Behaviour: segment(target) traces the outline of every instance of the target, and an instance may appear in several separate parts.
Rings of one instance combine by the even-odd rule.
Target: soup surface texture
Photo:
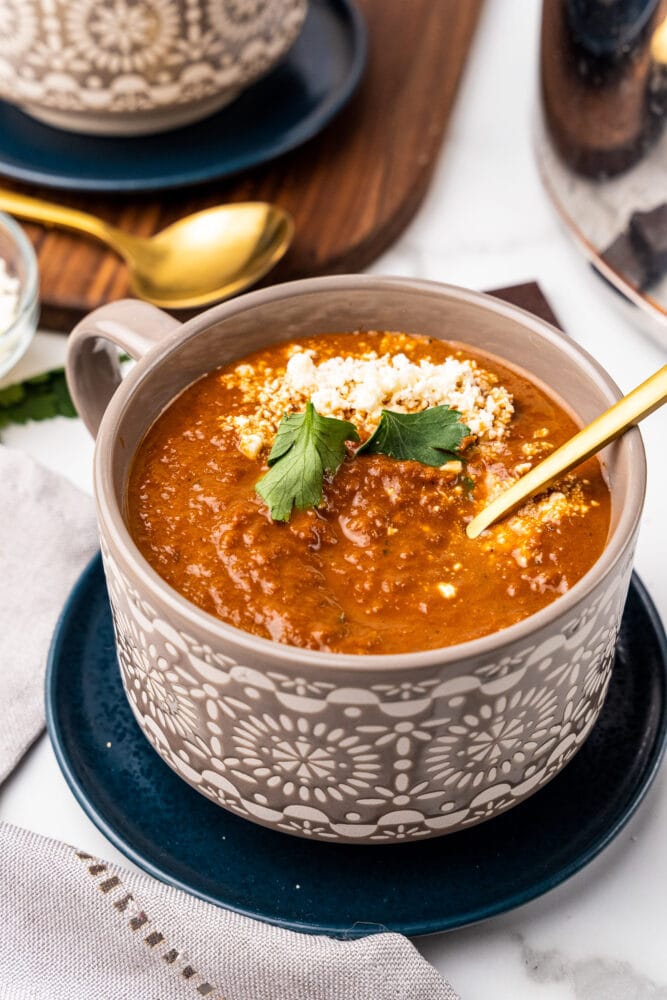
[[[128,485],[127,518],[131,534],[146,559],[171,586],[200,608],[246,631],[287,644],[334,652],[391,654],[453,645],[502,629],[529,616],[567,591],[594,563],[604,548],[609,526],[610,497],[597,459],[592,459],[473,542],[465,533],[466,524],[487,502],[574,433],[578,425],[556,400],[519,372],[464,345],[397,333],[366,332],[326,335],[279,343],[202,377],[177,397],[149,429],[135,456]],[[319,414],[353,421],[363,442],[377,426],[382,408],[410,413],[447,402],[470,430],[459,456],[435,467],[379,454],[355,454],[353,444],[335,475],[325,475],[321,506],[293,510],[289,522],[276,522],[254,487],[267,470],[267,458],[283,414],[303,412],[310,399]]]

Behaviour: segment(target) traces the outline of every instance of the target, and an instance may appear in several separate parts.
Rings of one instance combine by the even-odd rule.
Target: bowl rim
[[[185,323],[140,359],[118,387],[103,416],[98,433],[94,459],[94,485],[101,537],[108,540],[112,558],[138,581],[148,595],[152,595],[196,633],[203,631],[214,645],[250,652],[253,659],[260,657],[268,664],[289,662],[317,672],[324,670],[379,673],[452,665],[492,654],[534,635],[568,614],[612,573],[635,538],[643,504],[646,485],[646,459],[640,432],[635,426],[610,447],[625,450],[637,474],[632,479],[617,524],[602,553],[590,569],[565,593],[537,612],[512,625],[479,638],[454,645],[406,653],[362,654],[326,652],[285,644],[244,631],[204,611],[172,588],[151,566],[134,543],[115,498],[113,464],[115,429],[135,395],[169,354],[220,321],[257,306],[305,294],[360,289],[367,291],[400,290],[464,301],[524,325],[565,354],[599,384],[613,402],[623,394],[602,366],[587,351],[557,328],[529,312],[487,294],[445,283],[411,278],[354,274],[301,279],[254,291],[208,309]]]
[[[38,294],[38,287],[39,279],[37,257],[32,244],[22,227],[12,216],[0,211],[0,227],[7,232],[17,247],[21,258],[25,266],[26,274],[25,280],[20,282],[20,290],[19,301],[15,317],[7,328],[0,332],[0,341],[10,337],[25,319],[34,307]]]

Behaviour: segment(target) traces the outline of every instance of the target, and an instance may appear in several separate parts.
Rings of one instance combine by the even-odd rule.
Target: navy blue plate
[[[71,789],[91,819],[118,848],[150,874],[216,904],[292,929],[354,937],[387,928],[414,936],[459,927],[511,909],[551,889],[583,867],[611,841],[638,806],[659,766],[666,738],[667,639],[655,609],[638,579],[634,578],[624,615],[613,675],[604,709],[586,744],[559,776],[534,796],[499,817],[458,834],[413,843],[367,846],[327,844],[298,839],[257,826],[226,811],[195,791],[162,762],[139,730],[123,693],[114,650],[112,624],[100,557],[91,563],[72,592],[56,630],[49,661],[46,688],[47,724],[58,760]]]
[[[367,55],[364,23],[351,0],[311,0],[302,32],[283,62],[229,106],[205,120],[169,133],[133,138],[110,138],[80,135],[43,125],[10,105],[0,101],[0,173],[24,181],[60,188],[103,191],[147,191],[192,185],[227,176],[269,160],[305,142],[321,130],[349,99],[360,79]]]

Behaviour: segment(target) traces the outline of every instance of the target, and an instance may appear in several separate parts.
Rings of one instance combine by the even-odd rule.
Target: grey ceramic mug
[[[220,805],[248,819],[285,832],[324,840],[371,843],[422,838],[459,830],[500,814],[542,787],[564,767],[589,735],[605,698],[621,615],[627,593],[645,485],[645,458],[639,433],[635,429],[601,455],[612,495],[612,522],[607,547],[595,566],[565,594],[533,616],[495,634],[449,648],[391,656],[330,654],[287,646],[243,632],[203,612],[171,589],[145,561],[130,538],[124,519],[125,490],[131,458],[149,425],[181,390],[204,373],[278,339],[361,328],[401,330],[465,342],[505,358],[548,384],[586,422],[619,398],[618,388],[590,356],[552,327],[524,311],[478,293],[423,281],[363,276],[339,276],[295,282],[251,293],[216,307],[182,325],[148,304],[125,300],[100,308],[81,322],[71,336],[67,367],[68,381],[78,409],[97,440],[94,475],[102,547],[123,682],[137,722],[159,755],[188,783]],[[118,346],[140,360],[121,383],[117,359]]]

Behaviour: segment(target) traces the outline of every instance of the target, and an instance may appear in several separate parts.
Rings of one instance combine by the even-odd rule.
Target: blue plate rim
[[[341,7],[341,16],[349,19],[352,44],[352,57],[345,82],[326,96],[313,111],[283,133],[279,139],[262,147],[262,152],[255,156],[249,155],[237,157],[222,168],[213,165],[169,175],[168,180],[162,175],[116,181],[60,175],[34,168],[16,165],[4,159],[0,148],[0,175],[21,182],[43,186],[55,190],[72,190],[101,193],[129,193],[167,191],[183,187],[196,187],[215,180],[231,178],[246,170],[258,167],[272,161],[304,144],[321,132],[346,105],[358,87],[367,61],[368,43],[366,24],[360,11],[352,0],[325,0],[329,5]],[[186,126],[174,132],[188,131]],[[217,114],[224,114],[224,108]],[[9,103],[0,101],[0,105]]]
[[[205,891],[193,888],[142,855],[115,830],[88,798],[71,765],[60,731],[55,709],[60,648],[65,641],[65,628],[69,617],[91,578],[100,571],[101,555],[98,551],[91,559],[75,583],[58,618],[48,655],[45,680],[45,703],[46,725],[56,759],[67,784],[84,812],[102,834],[126,857],[144,872],[161,881],[208,903],[281,928],[309,934],[323,934],[342,939],[354,939],[394,929],[378,925],[355,926],[321,923],[313,923],[267,916],[255,909],[224,903]],[[664,757],[667,747],[667,700],[663,700],[652,746],[640,779],[636,784],[630,801],[625,803],[619,816],[592,844],[575,859],[523,891],[503,896],[495,902],[471,911],[462,918],[418,921],[402,924],[398,932],[411,937],[420,937],[467,927],[515,909],[543,895],[569,879],[585,867],[609,845],[628,823],[646,797]],[[637,573],[633,571],[631,583],[648,618],[659,647],[664,683],[667,690],[667,634],[655,604]],[[376,845],[376,849],[403,850],[415,845]]]

